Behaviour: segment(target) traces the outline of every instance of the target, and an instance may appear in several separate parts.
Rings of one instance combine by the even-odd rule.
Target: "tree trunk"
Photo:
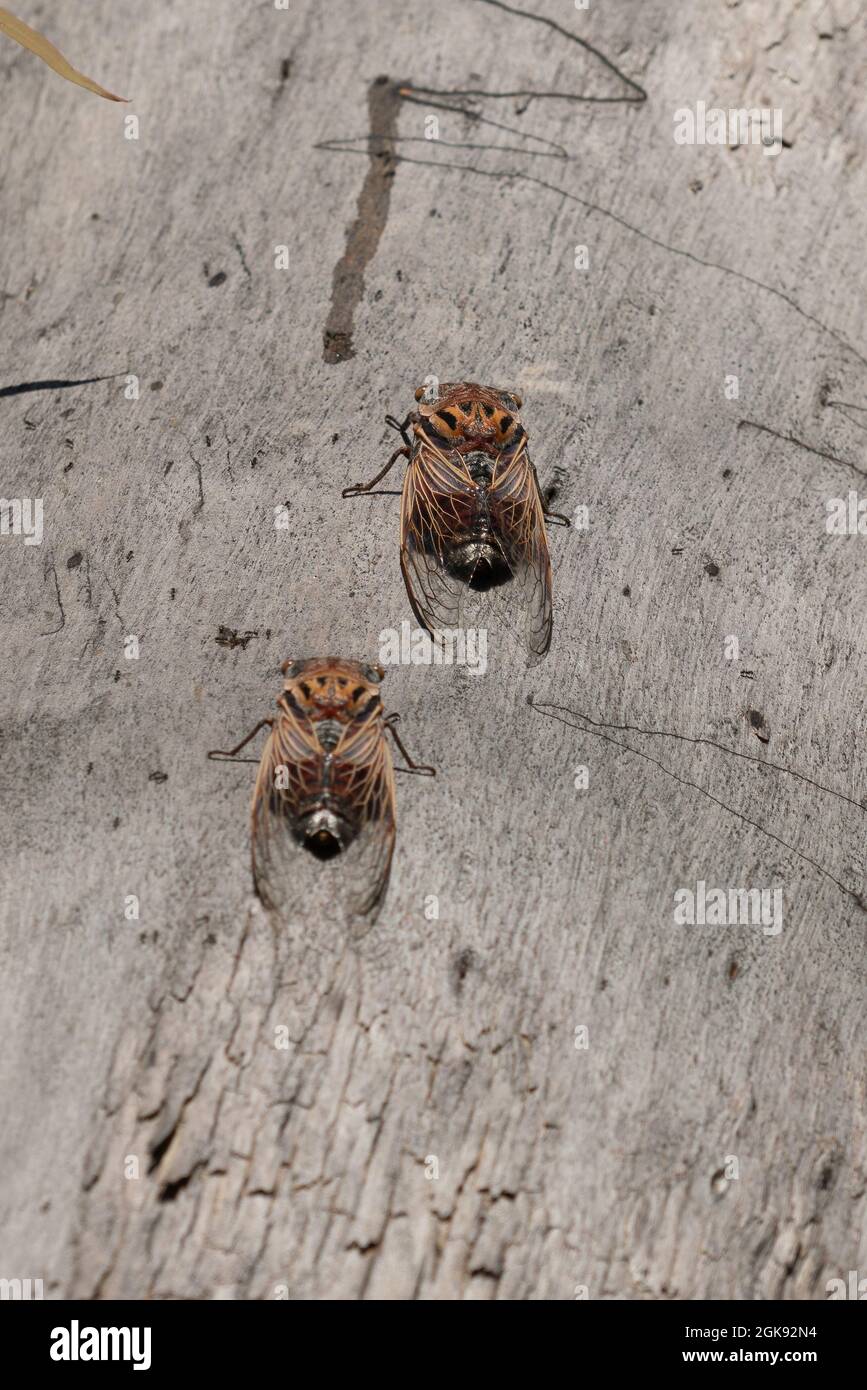
[[[81,68],[133,102],[105,104],[2,41],[2,496],[43,500],[43,544],[2,536],[4,861],[1,1277],[44,1278],[46,1296],[96,1298],[825,1298],[827,1281],[865,1267],[864,978],[864,546],[856,506],[865,493],[864,176],[858,0],[573,6],[522,0],[523,16],[492,0],[295,0],[287,10],[222,1],[17,4]],[[341,498],[342,487],[373,476],[397,441],[384,424],[429,376],[518,388],[539,478],[576,525],[550,531],[556,618],[551,654],[528,673],[492,627],[488,671],[408,664],[389,669],[382,695],[414,757],[438,765],[436,781],[399,777],[398,841],[389,893],[374,928],[356,944],[328,914],[276,930],[251,892],[248,822],[254,767],[206,761],[273,710],[283,658],[330,653],[377,661],[383,633],[412,618],[398,566],[398,497]],[[780,108],[783,147],[676,142],[679,108]],[[702,889],[780,891],[781,918],[684,925],[675,914]],[[854,506],[855,532],[828,531],[832,498]],[[525,94],[506,98],[441,94],[469,89]]]

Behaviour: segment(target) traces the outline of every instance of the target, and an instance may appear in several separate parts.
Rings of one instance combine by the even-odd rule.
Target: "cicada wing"
[[[523,439],[515,452],[498,460],[489,490],[488,500],[494,533],[512,577],[508,584],[488,592],[492,608],[521,640],[526,649],[530,666],[544,658],[550,646],[553,626],[552,575],[543,508],[535,471]]]
[[[414,452],[404,480],[401,513],[401,566],[412,609],[422,626],[435,635],[442,630],[459,626],[466,591],[463,583],[445,569],[447,547],[451,537],[464,527],[473,514],[476,492],[473,482],[457,456],[451,458],[425,441],[421,441]]]
[[[255,888],[263,904],[289,923],[306,914],[321,888],[320,865],[305,853],[294,838],[293,831],[301,805],[321,785],[324,754],[311,723],[306,717],[281,704],[280,713],[264,746],[254,791],[251,820],[252,861]]]
[[[390,751],[386,743],[381,717],[379,712],[370,714],[349,726],[333,752],[333,783],[335,790],[357,828],[356,835],[335,863],[339,873],[337,889],[347,922],[354,935],[361,935],[375,919],[388,884],[396,831],[394,771]]]

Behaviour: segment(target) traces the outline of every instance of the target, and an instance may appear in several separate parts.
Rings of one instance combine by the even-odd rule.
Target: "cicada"
[[[313,888],[321,889],[322,863],[333,860],[336,871],[330,888],[352,925],[374,920],[387,886],[396,834],[395,771],[385,733],[391,736],[406,761],[406,771],[433,777],[435,769],[412,761],[394,727],[398,714],[384,715],[379,689],[384,668],[332,657],[283,662],[284,687],[277,700],[277,716],[263,718],[234,749],[209,751],[208,757],[234,759],[262,728],[270,728],[260,757],[251,810],[252,873],[256,891],[265,906],[289,921],[305,910]]]
[[[399,431],[404,441],[374,479],[345,489],[344,498],[373,490],[401,455],[409,460],[402,491],[400,542],[401,567],[413,613],[434,638],[465,624],[469,592],[486,596],[472,607],[493,609],[524,645],[531,665],[543,658],[550,646],[553,626],[551,566],[546,531],[547,519],[569,525],[567,517],[548,511],[528,449],[526,433],[519,414],[523,402],[517,393],[463,382],[416,389],[417,408],[401,422],[387,415],[386,422]]]

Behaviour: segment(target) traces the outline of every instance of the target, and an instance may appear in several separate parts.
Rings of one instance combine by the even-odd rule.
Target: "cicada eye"
[[[288,659],[282,663],[281,672],[290,679],[297,677],[303,669],[306,663],[303,661]]]
[[[416,389],[414,393],[414,397],[416,401],[421,401],[425,396],[426,392],[426,388],[422,386]]]
[[[521,409],[523,402],[522,398],[518,393],[513,393],[514,408],[519,410]]]
[[[379,665],[374,666],[364,665],[362,669],[365,679],[372,683],[378,684],[382,682],[385,675],[385,671],[383,667]]]

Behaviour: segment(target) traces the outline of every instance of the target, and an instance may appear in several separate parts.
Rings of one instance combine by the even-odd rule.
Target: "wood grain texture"
[[[825,1297],[825,1281],[865,1267],[865,537],[826,534],[826,500],[865,488],[864,19],[855,0],[560,4],[528,0],[521,6],[578,32],[649,95],[642,103],[606,64],[544,26],[475,0],[257,3],[66,3],[24,16],[82,64],[133,97],[124,109],[90,101],[10,45],[2,46],[0,386],[110,378],[0,397],[0,493],[45,499],[43,545],[1,537],[3,930],[0,963],[0,1276],[43,1278],[50,1297],[570,1298],[581,1284],[592,1298]],[[557,509],[589,508],[590,530],[552,530],[556,627],[550,657],[528,676],[496,649],[483,678],[456,669],[394,668],[382,690],[414,755],[439,766],[436,782],[402,779],[392,887],[376,927],[357,947],[321,919],[275,935],[251,893],[246,816],[254,769],[206,762],[205,750],[241,736],[272,706],[284,657],[330,652],[376,659],[380,632],[410,617],[397,563],[397,498],[340,499],[341,487],[372,475],[395,444],[382,421],[429,374],[517,387],[542,482],[563,470]],[[783,152],[675,145],[674,111],[697,103],[783,109]],[[387,151],[368,144],[377,77],[398,85],[576,92],[617,100],[478,99],[474,109],[498,126],[401,97]],[[674,891],[697,884],[783,889],[784,928],[675,926]],[[353,357],[323,361],[324,332],[344,331],[350,308]],[[528,696],[574,711],[561,723],[529,707]]]

